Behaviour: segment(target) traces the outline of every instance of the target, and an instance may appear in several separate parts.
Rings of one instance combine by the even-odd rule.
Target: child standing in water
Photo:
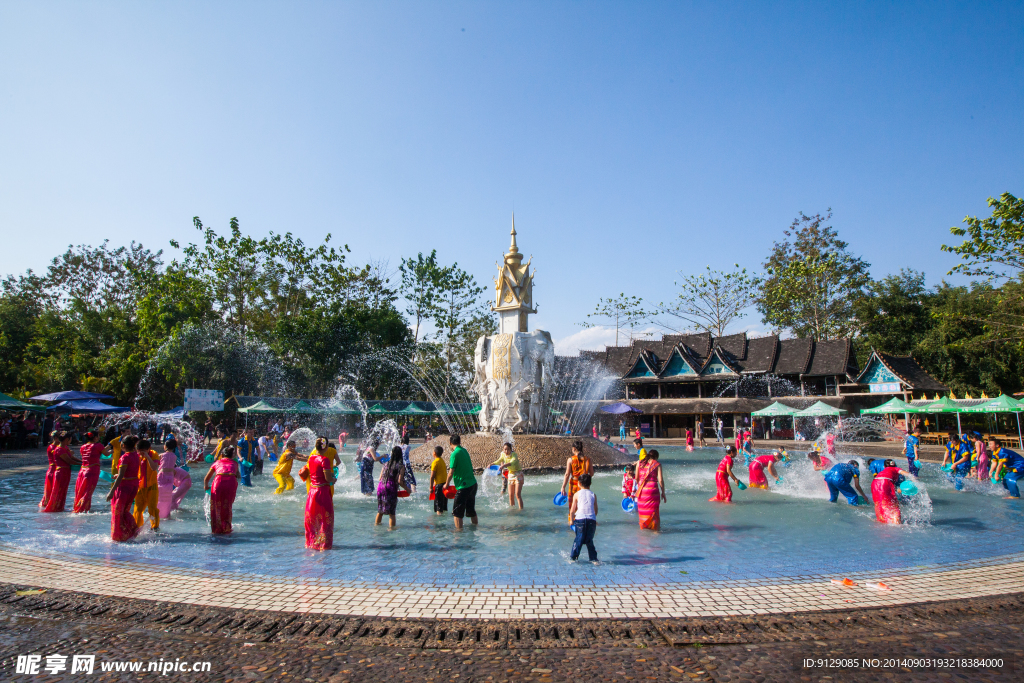
[[[440,515],[447,512],[448,508],[447,503],[447,499],[444,493],[444,487],[447,480],[448,474],[447,466],[443,458],[443,447],[439,446],[434,446],[434,458],[430,466],[431,476],[432,495],[434,500],[434,509],[436,514]]]
[[[384,466],[380,475],[377,488],[378,511],[374,522],[375,526],[380,524],[385,514],[389,517],[389,528],[393,530],[396,526],[396,512],[398,493],[398,489],[402,488],[408,491],[410,487],[405,478],[405,468],[402,456],[402,450],[398,445],[392,448],[390,460]]]
[[[279,459],[278,464],[273,471],[273,475],[278,483],[275,494],[281,494],[294,488],[294,479],[291,474],[292,465],[297,454],[296,450],[297,446],[295,441],[288,441],[285,450],[281,455]]]
[[[694,435],[692,429],[686,429],[686,451],[694,451]]]
[[[597,526],[596,517],[598,510],[598,505],[595,494],[590,490],[592,479],[591,475],[584,473],[579,476],[578,481],[580,488],[573,496],[570,511],[570,516],[574,521],[573,527],[576,534],[571,554],[571,560],[578,560],[583,545],[586,545],[590,562],[596,562],[598,557],[594,541]]]
[[[624,467],[622,489],[623,498],[632,498],[634,494],[636,470],[636,466],[633,464],[629,464]]]
[[[502,455],[493,464],[498,465],[505,473],[508,490],[508,500],[510,506],[518,505],[519,510],[524,509],[521,494],[524,478],[517,454],[513,451],[512,444],[504,443],[502,449]]]

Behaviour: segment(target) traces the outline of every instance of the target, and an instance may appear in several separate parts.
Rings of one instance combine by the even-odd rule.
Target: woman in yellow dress
[[[286,443],[286,448],[279,458],[278,463],[273,472],[273,474],[279,485],[275,491],[275,494],[280,494],[294,488],[294,479],[291,475],[291,470],[294,459],[297,455],[296,444],[293,440]]]

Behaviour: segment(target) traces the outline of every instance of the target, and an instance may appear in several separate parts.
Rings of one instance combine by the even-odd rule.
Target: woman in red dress
[[[239,463],[235,460],[235,446],[225,446],[220,452],[219,457],[213,464],[204,479],[204,487],[210,491],[210,516],[211,530],[213,534],[230,534],[232,530],[232,509],[235,498],[240,477]]]
[[[135,451],[138,441],[138,437],[130,435],[122,438],[121,445],[123,450],[118,463],[118,471],[106,500],[111,502],[111,539],[117,542],[129,541],[137,535],[141,529],[136,523],[132,509],[139,485],[139,466],[141,462],[139,453]]]
[[[40,503],[41,511],[49,513],[64,511],[71,474],[71,466],[81,463],[72,456],[70,449],[71,435],[61,430],[47,449],[47,455],[49,462],[44,489],[43,499]]]
[[[88,513],[91,509],[92,496],[97,485],[100,472],[100,458],[104,447],[99,441],[99,432],[91,431],[86,434],[87,443],[80,447],[82,466],[76,479],[74,507],[73,512],[78,513]]]
[[[731,478],[739,484],[739,480],[733,472],[732,468],[736,454],[736,448],[731,445],[726,449],[726,453],[719,465],[716,474],[716,496],[710,499],[709,502],[720,502],[731,503],[732,499],[732,490],[728,480]]]
[[[327,451],[327,439],[321,438],[316,441],[316,449],[309,458],[306,465],[299,472],[300,478],[309,483],[305,513],[306,548],[318,550],[331,549],[333,544],[334,511],[331,487],[335,482],[333,471],[326,457],[320,454]]]

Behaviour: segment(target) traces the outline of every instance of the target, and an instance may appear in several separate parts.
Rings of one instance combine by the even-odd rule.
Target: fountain
[[[469,451],[475,468],[483,468],[496,458],[504,441],[501,436],[504,429],[516,434],[516,451],[525,470],[564,469],[573,441],[584,440],[586,452],[596,467],[619,465],[631,459],[610,446],[590,437],[571,435],[581,429],[583,416],[588,422],[611,377],[598,376],[595,364],[563,362],[559,371],[550,334],[542,330],[529,331],[529,315],[534,313],[532,260],[523,264],[523,255],[518,249],[513,221],[510,247],[498,269],[495,285],[495,301],[490,308],[499,315],[499,334],[482,336],[477,342],[474,357],[473,391],[480,397],[479,430],[462,437],[462,445]],[[421,466],[430,465],[434,445],[449,446],[446,436],[438,438],[412,451],[412,463]],[[555,410],[564,405],[569,411]]]

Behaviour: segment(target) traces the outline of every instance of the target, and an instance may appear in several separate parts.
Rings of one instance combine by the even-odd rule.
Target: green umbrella
[[[795,417],[837,416],[848,412],[842,409],[836,408],[821,401],[819,401],[811,406],[794,414]]]
[[[794,408],[787,406],[777,401],[763,409],[751,413],[752,416],[759,417],[768,417],[791,416],[795,415],[798,411]]]
[[[860,410],[861,414],[882,414],[917,413],[922,412],[921,409],[914,407],[896,396],[889,401],[879,406],[873,408]]]
[[[12,411],[23,411],[25,410],[37,412],[45,412],[45,407],[25,403],[7,395],[0,393],[0,409]]]
[[[943,398],[925,406],[918,408],[918,412],[931,414],[946,413],[957,413],[958,433],[962,433],[960,417],[959,413],[964,412],[965,408],[956,403],[948,397]]]
[[[1024,450],[1024,440],[1021,433],[1020,413],[1024,411],[1024,405],[1009,396],[1003,394],[996,398],[988,400],[979,405],[968,408],[964,408],[962,412],[973,413],[997,413],[1012,412],[1017,414],[1019,446]]]

